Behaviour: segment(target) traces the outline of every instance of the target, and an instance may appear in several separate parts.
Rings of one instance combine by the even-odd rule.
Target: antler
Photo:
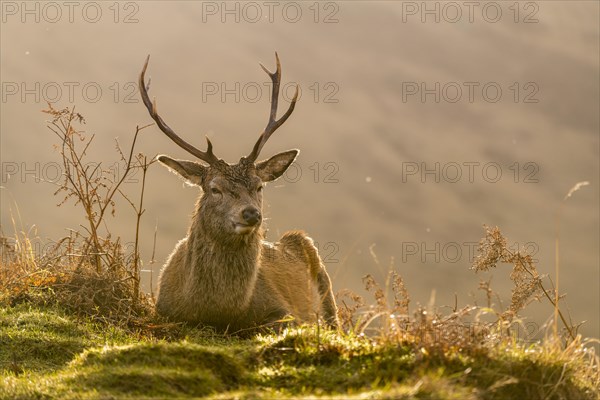
[[[265,129],[258,139],[247,159],[248,159],[255,163],[263,147],[271,136],[288,118],[294,110],[298,95],[298,86],[297,84],[295,94],[287,111],[279,120],[276,120],[279,92],[281,77],[281,67],[279,58],[277,53],[275,53],[276,59],[276,72],[272,73],[265,67],[261,64],[260,64],[263,69],[270,77],[273,84],[271,100],[271,107],[269,120]]]
[[[174,142],[189,153],[211,165],[219,161],[212,151],[212,145],[207,136],[207,148],[206,152],[201,151],[178,136],[162,119],[157,112],[156,101],[157,100],[151,101],[148,95],[147,88],[145,84],[145,74],[149,61],[150,55],[148,55],[139,78],[139,88],[143,102],[148,110],[152,118],[160,129],[164,133]]]

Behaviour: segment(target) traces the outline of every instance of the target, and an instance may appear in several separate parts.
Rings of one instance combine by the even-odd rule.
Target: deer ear
[[[263,182],[268,182],[273,181],[280,177],[286,171],[296,158],[300,151],[295,149],[277,154],[269,159],[256,164],[257,175],[262,179]]]
[[[201,186],[202,179],[206,173],[207,167],[195,162],[183,160],[176,160],[164,155],[157,156],[157,159],[161,164],[165,165],[168,169],[184,178],[189,184]]]

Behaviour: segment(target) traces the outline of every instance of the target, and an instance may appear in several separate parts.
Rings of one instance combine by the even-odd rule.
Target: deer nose
[[[242,215],[244,220],[247,224],[251,226],[255,225],[259,222],[261,221],[261,214],[259,210],[257,208],[250,206],[243,210]]]

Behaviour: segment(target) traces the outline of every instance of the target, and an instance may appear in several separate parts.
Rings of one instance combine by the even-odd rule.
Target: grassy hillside
[[[143,212],[144,175],[151,161],[134,152],[138,129],[129,153],[119,150],[125,164],[124,176],[119,181],[109,174],[94,175],[85,162],[86,151],[91,142],[73,127],[84,118],[72,109],[50,109],[45,111],[54,118],[50,126],[62,141],[61,159],[69,172],[57,192],[65,202],[72,199],[84,211],[86,224],[38,253],[26,229],[19,229],[13,219],[13,237],[0,237],[0,399],[107,399],[120,398],[151,399],[205,397],[212,398],[297,398],[552,399],[598,399],[600,384],[599,359],[567,315],[562,314],[559,293],[548,278],[538,273],[531,254],[509,248],[509,242],[497,228],[487,228],[472,269],[480,273],[509,265],[512,293],[510,305],[495,304],[497,296],[487,279],[478,284],[486,296],[486,305],[436,307],[432,300],[428,306],[412,305],[403,279],[391,266],[384,285],[368,274],[363,279],[365,289],[375,297],[372,303],[345,289],[337,294],[342,330],[328,331],[320,325],[292,326],[275,331],[247,332],[242,336],[216,334],[210,330],[167,321],[155,315],[153,299],[140,288],[140,272],[143,265],[139,249],[139,227]],[[120,237],[112,235],[104,217],[114,211],[114,198],[118,194],[129,200],[137,217],[133,251],[127,249]],[[520,339],[524,321],[519,313],[535,299],[550,303],[554,315],[549,326],[538,330],[540,340],[531,343]],[[135,203],[119,190],[124,178],[133,170],[141,171],[141,190]],[[569,196],[587,181],[574,186]],[[374,263],[381,266],[371,247]]]
[[[465,349],[450,348],[443,352],[435,352],[419,346],[417,339],[400,343],[320,330],[315,326],[300,327],[277,334],[259,335],[246,339],[216,335],[197,329],[178,327],[176,335],[160,339],[141,333],[96,323],[75,317],[56,306],[36,306],[26,302],[13,306],[5,304],[0,308],[0,399],[157,398],[185,398],[206,396],[210,398],[283,398],[291,397],[361,398],[516,399],[598,399],[597,374],[594,381],[580,351],[582,347],[573,345],[565,351],[555,344],[545,343],[523,346],[506,342],[494,348]]]

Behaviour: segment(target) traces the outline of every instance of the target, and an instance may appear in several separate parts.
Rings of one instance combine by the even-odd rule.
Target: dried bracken
[[[385,292],[378,284],[372,275],[368,274],[363,277],[363,283],[367,291],[374,291],[374,296],[376,303],[375,307],[377,312],[380,312],[389,309]]]
[[[476,272],[487,271],[499,264],[512,264],[510,278],[514,285],[510,305],[507,310],[495,310],[493,300],[495,295],[491,285],[491,280],[481,281],[478,288],[486,293],[486,307],[468,305],[461,308],[456,303],[450,312],[443,312],[431,302],[427,307],[419,306],[411,312],[409,308],[410,300],[403,278],[393,270],[393,260],[383,286],[370,273],[362,278],[365,290],[373,294],[374,304],[365,307],[365,300],[360,296],[348,290],[341,291],[338,295],[338,301],[340,305],[339,316],[345,330],[353,332],[358,335],[374,336],[385,341],[393,341],[419,347],[417,353],[445,355],[452,350],[458,350],[465,353],[482,352],[488,351],[504,340],[513,340],[522,323],[519,314],[530,302],[544,296],[555,306],[552,297],[544,287],[531,255],[508,249],[507,240],[497,227],[493,228],[485,227],[487,233],[480,243],[477,256],[472,267]],[[566,318],[559,312],[571,340],[576,338],[572,327],[566,324]],[[380,268],[380,263],[371,245],[370,250],[374,263]],[[488,317],[482,318],[485,314],[497,317],[492,320]],[[347,299],[353,300],[354,304],[347,306]]]
[[[531,255],[523,254],[509,250],[507,246],[507,241],[502,235],[500,231],[497,227],[492,228],[486,227],[486,234],[485,238],[481,240],[478,250],[478,254],[473,264],[473,268],[476,272],[485,271],[496,267],[498,263],[512,264],[513,268],[510,274],[510,278],[514,285],[512,292],[511,304],[508,310],[502,314],[502,319],[510,322],[532,299],[538,299],[542,289],[541,279],[533,262]]]
[[[494,324],[481,322],[473,323],[471,318],[477,307],[467,306],[447,314],[432,306],[426,307],[419,306],[411,313],[409,308],[410,298],[403,279],[396,271],[389,271],[383,288],[371,274],[362,277],[365,289],[373,294],[375,303],[366,307],[363,298],[347,290],[340,292],[338,296],[340,318],[344,328],[360,336],[376,337],[381,342],[394,342],[415,347],[416,354],[436,354],[442,356],[452,350],[471,352],[483,351],[485,340]],[[347,306],[344,297],[353,299],[355,303],[352,307]],[[374,257],[375,263],[379,261]],[[394,266],[392,261],[390,268]]]
[[[472,267],[476,272],[487,271],[491,268],[496,268],[498,263],[512,264],[513,267],[510,274],[510,278],[514,285],[512,292],[511,303],[508,310],[500,314],[502,320],[509,323],[516,317],[520,311],[528,305],[531,300],[538,300],[543,295],[550,301],[563,323],[571,339],[575,339],[573,327],[568,324],[556,301],[545,288],[530,254],[523,254],[519,251],[513,252],[508,248],[506,239],[501,233],[498,227],[491,228],[484,225],[487,234],[480,242],[477,255]]]
[[[392,287],[394,295],[394,308],[393,310],[395,314],[402,314],[407,315],[409,311],[410,298],[403,279],[398,273],[392,272]]]
[[[365,306],[364,298],[361,296],[348,289],[343,289],[336,294],[338,305],[338,316],[342,328],[346,331],[352,330],[357,322],[355,318],[357,315],[359,310]]]

